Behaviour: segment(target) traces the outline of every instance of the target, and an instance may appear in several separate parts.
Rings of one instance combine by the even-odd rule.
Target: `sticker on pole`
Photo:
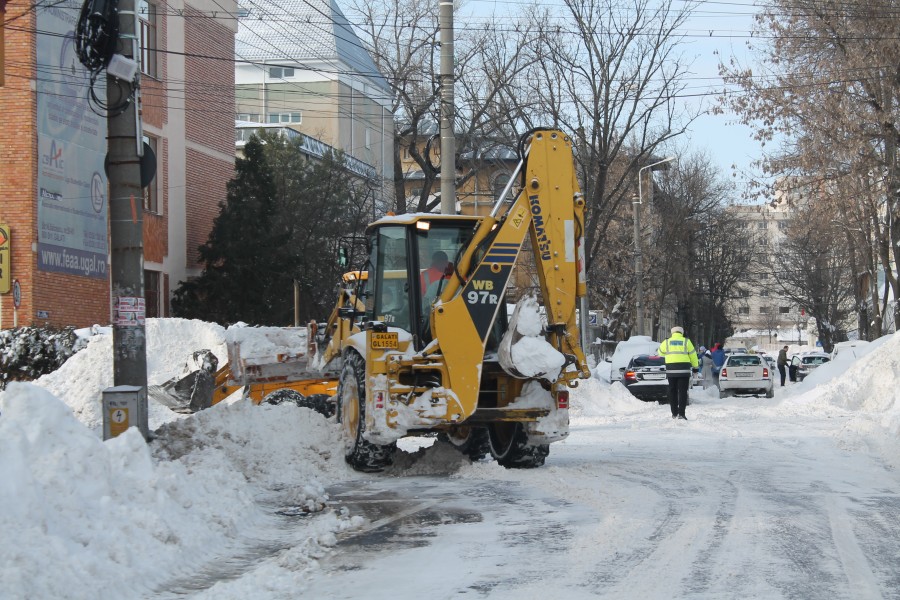
[[[129,408],[109,408],[109,419],[110,433],[111,437],[115,437],[125,432],[129,427]]]
[[[0,225],[0,293],[6,293],[10,292],[11,284],[11,259],[10,236],[10,230],[8,225]]]
[[[15,309],[19,309],[21,302],[21,287],[19,282],[17,279],[13,281],[12,291],[13,297],[13,304]]]
[[[117,326],[129,327],[134,326],[143,326],[145,321],[145,315],[146,311],[144,298],[134,297],[116,297],[114,305],[114,324]]]

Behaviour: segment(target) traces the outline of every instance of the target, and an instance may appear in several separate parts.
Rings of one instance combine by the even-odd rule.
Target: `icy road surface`
[[[530,471],[508,471],[489,461],[455,468],[445,457],[450,448],[433,447],[405,473],[401,470],[347,481],[330,488],[331,504],[367,518],[365,526],[338,534],[339,543],[312,569],[298,594],[313,598],[489,598],[493,599],[584,598],[900,598],[900,477],[845,430],[851,416],[836,409],[817,415],[778,406],[778,400],[698,398],[688,410],[689,422],[672,421],[667,406],[639,405],[628,415],[578,420],[568,441],[553,446],[546,467]],[[216,598],[238,597],[249,591],[239,580],[215,588]]]

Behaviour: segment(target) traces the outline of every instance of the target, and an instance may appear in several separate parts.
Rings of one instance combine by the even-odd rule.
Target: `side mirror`
[[[611,363],[612,361],[611,357],[607,357],[603,360],[606,362]]]

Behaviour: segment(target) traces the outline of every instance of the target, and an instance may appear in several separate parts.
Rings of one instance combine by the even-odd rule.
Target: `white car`
[[[821,365],[830,361],[831,357],[827,354],[820,352],[805,352],[799,355],[794,355],[791,360],[789,367],[794,373],[794,377],[798,382],[802,382],[811,372]]]
[[[757,395],[764,394],[768,398],[774,397],[774,380],[773,371],[769,368],[768,364],[761,356],[752,354],[730,354],[726,358],[721,370],[719,379],[720,399],[736,395]]]

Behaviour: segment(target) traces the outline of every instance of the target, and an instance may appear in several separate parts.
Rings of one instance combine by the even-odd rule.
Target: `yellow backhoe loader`
[[[583,247],[584,200],[576,179],[570,137],[557,130],[539,129],[529,132],[520,143],[521,162],[489,216],[410,214],[383,217],[367,227],[368,260],[354,281],[345,280],[335,311],[321,330],[315,324],[291,341],[275,328],[228,328],[229,381],[250,387],[272,384],[295,388],[304,398],[332,393],[345,457],[349,464],[361,471],[379,471],[391,463],[397,440],[407,435],[437,433],[474,459],[489,453],[505,467],[535,467],[544,463],[550,444],[568,436],[569,389],[590,375],[579,340],[576,318],[577,300],[585,295]],[[508,319],[505,291],[524,247],[533,254],[545,313],[539,318],[535,299],[525,298]],[[522,190],[511,202],[505,199],[516,178],[521,176]],[[320,388],[296,388],[310,383]]]

